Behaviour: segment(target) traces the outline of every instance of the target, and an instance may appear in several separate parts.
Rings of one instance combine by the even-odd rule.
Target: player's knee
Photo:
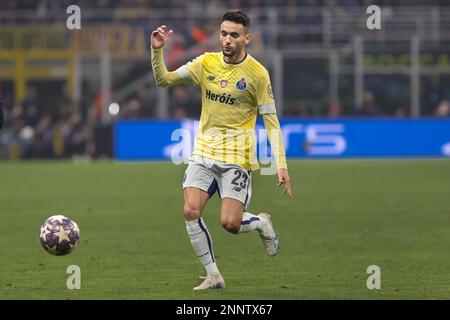
[[[223,219],[222,221],[221,219],[221,224],[225,230],[226,230],[231,233],[237,234],[239,232],[240,228],[240,221],[235,221],[231,219]]]
[[[193,220],[198,219],[201,217],[201,210],[190,205],[186,204],[183,209],[183,213],[186,220],[189,221]]]

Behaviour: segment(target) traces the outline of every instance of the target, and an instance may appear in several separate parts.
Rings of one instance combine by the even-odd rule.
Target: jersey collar
[[[248,56],[249,56],[248,52],[245,52],[245,56],[243,60],[241,62],[233,64],[227,63],[225,62],[223,52],[221,52],[221,60],[223,65],[229,67],[233,67],[242,65],[245,61],[247,61]]]

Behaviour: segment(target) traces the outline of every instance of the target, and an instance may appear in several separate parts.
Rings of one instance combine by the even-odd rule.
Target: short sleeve
[[[268,71],[264,69],[264,71],[261,76],[258,82],[256,89],[256,97],[259,114],[263,115],[266,114],[271,114],[276,113],[275,104],[271,83]]]

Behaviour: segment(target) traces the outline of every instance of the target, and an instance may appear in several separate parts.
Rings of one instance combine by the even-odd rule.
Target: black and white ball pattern
[[[44,249],[51,254],[56,255],[65,255],[73,251],[78,246],[79,242],[80,231],[78,225],[71,219],[63,215],[55,215],[48,218],[41,226],[40,239],[41,244]]]

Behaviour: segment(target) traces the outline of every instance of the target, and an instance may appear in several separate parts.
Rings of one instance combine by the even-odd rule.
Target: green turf
[[[184,167],[164,163],[142,164],[117,164],[109,162],[76,165],[68,162],[0,162],[0,299],[443,299],[450,299],[450,160],[407,160],[365,161],[298,161],[289,163],[295,199],[283,198],[275,187],[276,177],[254,175],[252,199],[249,212],[267,211],[272,213],[275,228],[280,235],[281,247],[279,255],[273,258],[266,256],[257,232],[232,236],[220,227],[218,212],[219,201],[216,195],[208,204],[204,217],[213,238],[218,265],[226,281],[227,289],[207,292],[191,292],[203,270],[192,249],[186,233],[182,213],[181,183]],[[65,257],[51,256],[39,246],[39,226],[48,216],[61,213],[70,216],[80,225],[82,241],[76,251]],[[81,267],[81,290],[67,290],[66,285],[66,268],[73,264]],[[381,290],[367,290],[368,265],[378,265],[381,269]]]

